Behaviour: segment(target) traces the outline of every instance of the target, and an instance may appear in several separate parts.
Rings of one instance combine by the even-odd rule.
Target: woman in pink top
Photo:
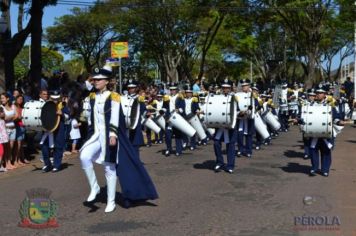
[[[14,162],[15,162],[13,154],[13,149],[16,138],[16,129],[14,121],[17,117],[16,108],[15,106],[11,104],[9,96],[5,93],[2,93],[0,98],[2,107],[3,107],[5,115],[5,124],[7,132],[9,139],[9,145],[6,145],[4,159],[6,160],[6,168],[9,170],[13,169],[17,167]]]
[[[0,172],[5,172],[8,170],[4,167],[5,163],[3,163],[4,150],[3,143],[7,143],[8,141],[8,137],[7,133],[4,119],[5,115],[3,108],[4,107],[0,107]]]

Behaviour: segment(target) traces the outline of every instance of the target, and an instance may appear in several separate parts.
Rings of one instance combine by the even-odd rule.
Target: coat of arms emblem
[[[56,219],[57,209],[57,203],[51,199],[50,200],[51,191],[47,189],[41,188],[37,188],[35,189],[31,189],[26,192],[26,197],[23,201],[20,208],[19,212],[21,217],[21,221],[19,224],[20,227],[38,228],[42,228],[59,227]]]

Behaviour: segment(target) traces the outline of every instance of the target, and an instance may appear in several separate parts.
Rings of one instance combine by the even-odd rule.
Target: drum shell
[[[277,118],[271,113],[273,112],[268,111],[263,117],[267,124],[271,126],[274,131],[278,131],[281,127],[281,125]]]
[[[237,113],[237,104],[234,96],[232,95],[224,96],[226,95],[210,95],[206,97],[206,101],[204,113],[204,122],[207,128],[226,128],[230,129],[235,127],[236,123]]]
[[[158,133],[162,130],[161,129],[151,118],[147,118],[142,120],[142,124],[146,127],[150,129],[157,134],[160,134]]]
[[[266,124],[264,123],[260,115],[258,114],[260,113],[256,113],[255,115],[254,122],[256,131],[261,135],[263,139],[267,139],[270,136],[268,131],[267,128]]]
[[[193,137],[195,135],[196,131],[180,114],[174,111],[175,112],[172,112],[170,117],[169,117],[168,121],[172,126],[185,134],[189,137]]]
[[[133,98],[126,96],[122,96],[121,99],[121,105],[125,119],[125,123],[127,128],[130,129],[135,129],[138,123],[140,114],[140,108],[138,98]]]
[[[154,122],[162,129],[165,130],[166,125],[166,121],[163,115],[158,115],[158,116],[154,118]]]
[[[330,105],[317,106],[313,105],[314,106],[307,105],[306,106],[302,108],[302,116],[304,123],[303,127],[302,129],[304,133],[304,137],[323,138],[331,138],[332,136],[332,130],[333,126],[332,121],[332,109]]]
[[[249,93],[239,92],[234,95],[238,98],[238,106],[240,111],[247,111],[249,107],[249,106],[253,105],[251,103],[252,98],[251,100],[252,93]]]
[[[195,115],[188,118],[188,121],[196,131],[197,133],[198,138],[201,140],[205,139],[207,136],[203,127],[198,116],[196,115]]]

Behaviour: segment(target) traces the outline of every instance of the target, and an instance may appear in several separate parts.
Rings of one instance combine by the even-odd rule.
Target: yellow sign
[[[127,58],[128,56],[128,42],[112,42],[111,45],[111,58]]]

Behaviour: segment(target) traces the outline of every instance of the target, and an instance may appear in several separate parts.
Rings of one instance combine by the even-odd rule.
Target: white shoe
[[[84,171],[87,177],[90,187],[91,190],[89,195],[87,199],[87,202],[91,202],[91,201],[95,200],[97,194],[99,194],[100,190],[100,186],[98,185],[94,170],[94,168],[93,167],[89,167],[91,168],[84,169]]]
[[[105,209],[105,213],[108,213],[114,211],[116,207],[115,201],[116,191],[116,187],[117,177],[115,176],[106,176],[107,186],[107,205]]]

